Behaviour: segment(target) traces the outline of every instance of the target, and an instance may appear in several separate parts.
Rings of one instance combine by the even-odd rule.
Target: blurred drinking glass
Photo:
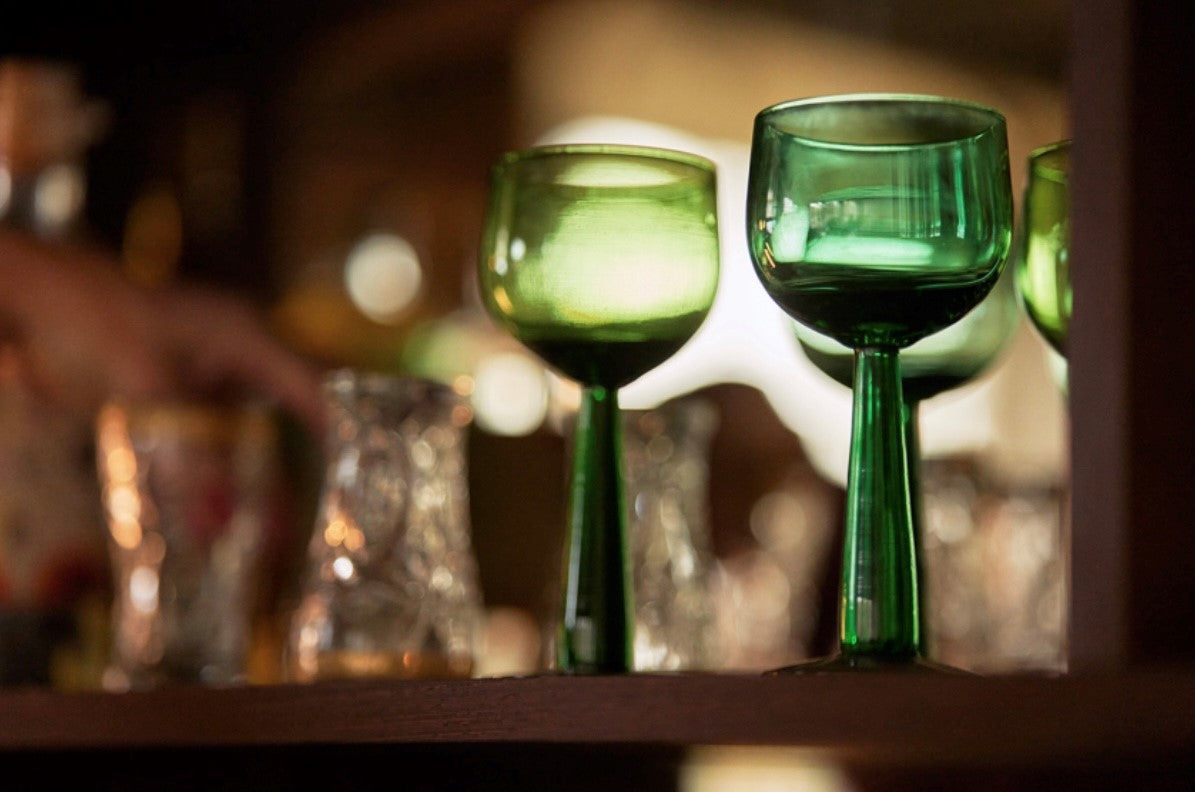
[[[710,443],[719,422],[715,405],[702,397],[688,396],[645,410],[624,411],[624,459],[635,617],[634,668],[640,671],[708,670],[717,667],[722,658],[717,640],[715,607],[711,589],[714,564],[708,512]]]
[[[301,682],[350,677],[398,678],[469,677],[474,673],[483,628],[484,612],[470,532],[466,447],[471,412],[463,398],[449,386],[416,378],[343,370],[331,374],[325,385],[329,422],[326,474],[298,602],[291,621],[286,660],[288,678]]]
[[[169,683],[192,683],[219,686],[245,683],[262,548],[277,483],[276,427],[269,409],[255,404],[219,405],[184,402],[129,404],[112,402],[101,410],[97,424],[97,450],[115,589],[111,638],[111,663],[104,676],[104,687],[111,690],[142,689]]]

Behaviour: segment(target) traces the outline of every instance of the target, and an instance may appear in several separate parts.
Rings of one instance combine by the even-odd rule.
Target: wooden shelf
[[[1150,763],[1195,754],[1195,671],[1187,669],[1106,676],[982,677],[881,673],[774,676],[725,674],[637,675],[596,677],[545,676],[457,681],[348,682],[248,687],[216,690],[184,687],[121,694],[94,692],[62,693],[35,689],[0,692],[0,755],[45,752],[96,754],[141,749],[245,748],[298,746],[437,745],[462,747],[511,744],[672,747],[746,745],[811,748],[847,762],[946,766],[1023,765],[1071,763]]]

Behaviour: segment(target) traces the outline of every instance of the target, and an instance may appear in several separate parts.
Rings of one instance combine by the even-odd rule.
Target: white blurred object
[[[542,648],[540,635],[541,629],[533,615],[522,609],[506,606],[494,606],[487,610],[484,633],[473,676],[484,678],[525,675],[535,673],[541,669]]]
[[[853,792],[856,788],[845,771],[825,755],[809,749],[803,749],[745,746],[719,746],[694,749],[680,768],[679,792],[739,792],[744,789],[756,792]]]

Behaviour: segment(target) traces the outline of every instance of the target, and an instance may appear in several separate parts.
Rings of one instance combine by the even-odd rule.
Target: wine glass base
[[[769,676],[838,673],[843,672],[853,673],[866,672],[922,673],[974,676],[973,672],[963,669],[935,662],[919,656],[903,658],[889,658],[861,655],[836,654],[767,671],[765,675]]]

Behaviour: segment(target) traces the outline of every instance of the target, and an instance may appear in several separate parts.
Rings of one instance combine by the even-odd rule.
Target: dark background
[[[105,134],[87,153],[89,231],[111,247],[119,246],[127,213],[138,191],[150,180],[181,181],[178,145],[186,107],[198,97],[217,94],[237,109],[236,123],[242,131],[243,205],[242,222],[213,239],[189,233],[180,267],[182,276],[219,282],[264,298],[272,297],[277,287],[266,263],[268,242],[262,229],[269,197],[269,181],[275,162],[269,143],[276,127],[270,96],[283,75],[290,73],[310,43],[342,21],[388,4],[358,0],[340,0],[334,3],[288,3],[277,0],[144,3],[120,0],[106,3],[13,3],[0,14],[0,55],[50,59],[76,66],[86,95],[103,101],[109,114]]]
[[[88,202],[94,231],[115,244],[134,192],[144,180],[172,168],[170,147],[182,107],[197,96],[217,92],[240,103],[246,146],[245,229],[238,240],[223,239],[223,248],[206,257],[189,248],[184,269],[259,291],[270,288],[264,265],[257,274],[222,271],[218,260],[230,252],[260,259],[268,255],[261,213],[269,201],[269,179],[276,160],[271,147],[277,137],[272,92],[295,72],[316,42],[348,23],[391,20],[425,9],[429,4],[415,0],[339,0],[329,3],[270,0],[188,0],[160,3],[124,1],[98,3],[26,0],[0,11],[0,56],[12,54],[51,57],[78,65],[88,92],[109,102],[112,132],[90,152],[90,190],[105,200]],[[1067,55],[1061,46],[1066,7],[1055,0],[1009,0],[996,8],[990,3],[943,3],[938,0],[761,0],[744,5],[744,12],[773,12],[950,55],[997,68],[1012,67],[1029,75],[1055,77],[1062,73]],[[456,17],[494,15],[494,3],[454,3]],[[379,51],[359,58],[381,64],[399,59]],[[536,5],[536,0],[509,3],[506,16]],[[514,23],[494,19],[495,28]]]

